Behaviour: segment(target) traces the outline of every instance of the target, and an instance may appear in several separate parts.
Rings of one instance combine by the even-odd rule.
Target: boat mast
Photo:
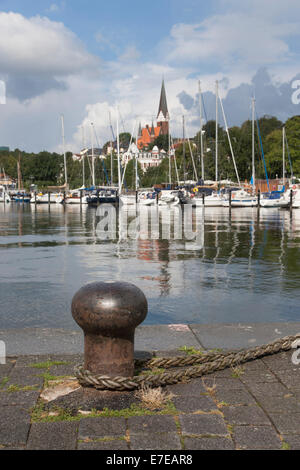
[[[93,126],[93,122],[91,122],[91,137],[92,155],[92,186],[95,187],[95,169],[94,152],[94,137]]]
[[[137,147],[138,139],[138,130],[137,128],[136,139],[136,144],[135,161],[135,189],[137,192],[138,188],[138,145]]]
[[[216,81],[215,89],[216,99],[216,119],[215,138],[215,179],[217,183],[218,181],[218,81]]]
[[[255,100],[256,99],[252,98],[252,184],[253,192],[255,195]]]
[[[21,154],[19,151],[19,155],[17,165],[18,182],[18,190],[19,192],[22,188],[23,189],[22,183],[21,170],[21,162],[20,164],[21,158]]]
[[[170,188],[172,183],[171,178],[171,140],[170,129],[168,125],[168,146],[169,162],[169,180]]]
[[[285,185],[285,126],[283,126],[282,131],[282,137],[283,153],[283,185]]]
[[[120,151],[119,132],[119,118],[118,107],[117,109],[117,149],[118,167],[118,178],[119,196],[121,193],[121,189],[122,185],[121,178],[120,157]]]
[[[68,185],[67,170],[66,152],[65,149],[65,140],[64,123],[64,117],[65,116],[61,115],[62,133],[63,148],[64,160],[64,165],[65,179],[65,183],[66,187]]]
[[[185,160],[185,119],[183,114],[182,118],[183,130],[183,172],[184,186],[185,184],[186,177]]]
[[[85,139],[84,126],[82,126],[82,143],[83,147],[82,162],[82,171],[83,183],[83,187],[85,187],[85,163],[84,159],[85,155],[84,150],[85,152]]]
[[[201,89],[200,80],[198,81],[199,89],[199,97],[200,117],[200,148],[201,168],[201,177],[204,182],[204,162],[203,143],[203,136],[202,134],[203,130],[202,111],[202,96]]]
[[[224,121],[229,144],[233,162],[236,175],[239,187],[241,187],[240,180],[237,168],[234,154],[230,136],[228,126],[226,117],[224,109],[223,104],[221,97],[219,97],[222,113]]]
[[[111,187],[113,184],[113,156],[112,145],[112,141],[110,141],[110,150],[111,166],[111,179],[110,177],[111,183]]]

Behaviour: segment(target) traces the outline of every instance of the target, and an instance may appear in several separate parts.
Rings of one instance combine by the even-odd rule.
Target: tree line
[[[272,116],[265,116],[260,118],[255,126],[255,158],[256,178],[266,179],[265,166],[269,178],[282,177],[282,129],[285,125],[286,141],[285,145],[286,167],[286,177],[295,176],[300,177],[300,116],[293,116],[284,123]],[[64,159],[62,155],[45,151],[35,154],[15,149],[14,151],[0,150],[0,174],[4,170],[7,175],[17,180],[18,174],[17,166],[19,160],[23,184],[28,189],[31,184],[35,184],[42,189],[52,186],[64,184]],[[200,131],[194,137],[184,142],[177,139],[175,158],[171,158],[171,175],[172,183],[181,180],[195,180],[195,168],[199,179],[201,175],[200,146]],[[239,175],[241,181],[250,180],[252,172],[252,122],[248,120],[240,126],[235,126],[229,129],[232,147]],[[204,178],[214,180],[215,174],[216,134],[215,121],[210,120],[203,127],[204,171]],[[219,125],[218,130],[218,172],[220,180],[225,179],[236,181],[236,177],[228,138],[225,130]],[[67,152],[67,163],[68,181],[70,188],[77,188],[83,185],[83,173],[85,177],[85,185],[90,187],[92,183],[90,162],[85,158],[83,163],[77,160],[73,160],[71,152]],[[95,158],[95,179],[97,185],[108,184],[112,181],[116,185],[118,176],[116,148],[111,156],[107,155],[105,159]],[[139,186],[144,187],[149,187],[155,184],[165,183],[169,181],[169,160],[166,156],[158,167],[149,168],[144,174],[138,162]],[[135,188],[135,163],[132,159],[127,166],[124,181],[127,188]],[[149,152],[155,145],[168,152],[169,141],[168,136],[160,136],[148,147]],[[127,146],[130,139],[130,133],[124,133],[119,136],[123,146]]]

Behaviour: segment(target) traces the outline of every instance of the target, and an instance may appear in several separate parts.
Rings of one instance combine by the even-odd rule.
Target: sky
[[[0,104],[0,145],[27,151],[62,151],[61,115],[64,115],[66,147],[69,151],[79,152],[83,145],[90,145],[92,121],[100,147],[112,137],[111,124],[115,135],[117,114],[119,114],[119,130],[136,133],[139,121],[144,125],[156,120],[161,84],[164,77],[171,122],[170,126],[172,135],[179,138],[182,134],[182,115],[186,116],[186,135],[193,137],[200,128],[198,83],[200,79],[204,103],[205,119],[215,119],[215,81],[219,80],[219,88],[229,126],[238,125],[251,116],[250,101],[255,95],[257,115],[274,115],[283,121],[293,115],[300,114],[300,104],[291,99],[300,76],[300,5],[298,0],[213,0],[209,2],[200,0],[154,0],[146,4],[138,0],[111,0],[107,2],[96,0],[0,0],[0,78],[6,89],[5,104]]]

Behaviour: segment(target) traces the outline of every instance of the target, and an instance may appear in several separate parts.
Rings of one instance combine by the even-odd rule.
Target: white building
[[[128,151],[121,155],[122,163],[125,166],[129,161],[137,156],[138,161],[142,169],[145,173],[149,167],[158,167],[162,160],[166,156],[166,152],[163,149],[159,150],[157,146],[153,147],[152,151],[139,151],[135,143],[132,143],[129,148]]]

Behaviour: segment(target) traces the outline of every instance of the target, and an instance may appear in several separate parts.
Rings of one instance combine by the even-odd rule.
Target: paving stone
[[[47,423],[32,423],[27,444],[27,449],[36,450],[71,450],[76,449],[77,439],[78,422],[51,422]]]
[[[292,363],[292,352],[284,352],[282,353],[263,357],[262,360],[270,369],[275,371],[284,370],[289,370],[294,366]]]
[[[247,373],[243,374],[241,374],[240,378],[242,382],[246,384],[251,383],[263,383],[278,382],[278,380],[276,376],[270,371],[265,370],[261,371],[257,370],[252,370],[254,371],[247,371]]]
[[[255,402],[254,398],[245,390],[235,390],[217,389],[215,394],[216,398],[219,402],[226,402],[224,403],[231,405],[243,405],[254,404]]]
[[[128,425],[129,431],[134,433],[143,432],[162,432],[175,431],[177,430],[175,422],[173,416],[159,415],[154,415],[150,416],[140,416],[132,417],[128,418]]]
[[[222,370],[214,372],[213,374],[209,374],[209,378],[234,378],[232,374],[233,374],[233,372],[231,368],[227,368]]]
[[[30,426],[30,416],[28,412],[24,409],[20,407],[12,406],[4,406],[0,408],[0,445],[12,445],[14,446],[26,443],[29,430]]]
[[[177,410],[186,413],[198,411],[210,411],[218,409],[215,403],[210,397],[206,396],[202,396],[196,397],[192,396],[190,397],[178,397],[172,398],[172,402],[173,402]]]
[[[242,383],[239,378],[234,378],[220,377],[212,379],[210,379],[210,375],[209,377],[205,378],[205,386],[210,388],[215,387],[216,389],[237,390],[246,390],[245,384]]]
[[[266,396],[282,397],[287,394],[290,393],[288,389],[285,386],[278,382],[277,384],[276,382],[270,383],[259,383],[253,382],[255,383],[249,383],[248,386],[249,390],[250,388],[251,393],[257,397]]]
[[[258,401],[261,406],[269,413],[290,412],[300,413],[300,405],[297,401],[295,397],[287,395],[282,397],[264,396],[259,397]]]
[[[130,449],[135,450],[181,450],[181,445],[179,437],[176,432],[158,432],[156,433],[144,432],[130,434]]]
[[[222,407],[222,412],[227,422],[234,425],[267,425],[271,424],[269,419],[262,409],[255,405],[251,405],[249,406],[228,406]]]
[[[128,445],[126,441],[118,439],[118,440],[101,441],[83,442],[79,442],[77,448],[79,450],[128,450]]]
[[[274,449],[272,450],[280,449],[282,445],[278,435],[275,431],[272,426],[234,426],[234,433],[233,438],[235,442],[238,449],[249,449],[253,450]]]
[[[288,434],[281,436],[283,437],[283,441],[289,445],[290,450],[300,450],[300,435]]]
[[[234,446],[233,441],[229,438],[209,437],[211,438],[190,438],[186,437],[184,440],[184,449],[187,450],[234,450]]]
[[[183,435],[208,435],[212,434],[221,435],[227,435],[228,433],[224,420],[220,415],[214,414],[210,414],[207,413],[203,414],[194,414],[180,415],[179,419]]]
[[[6,364],[0,364],[0,383],[1,385],[1,380],[6,377],[10,374],[12,370],[15,365],[16,360],[12,359],[7,359],[6,362]]]
[[[246,373],[256,371],[262,371],[269,372],[269,368],[268,367],[262,360],[263,359],[255,359],[257,360],[250,361],[245,363],[241,365],[241,367],[245,372]]]
[[[300,367],[299,367],[294,371],[288,371],[290,372],[284,371],[278,371],[277,374],[282,383],[287,387],[294,390],[300,390]]]
[[[197,396],[201,395],[206,393],[206,390],[203,384],[203,380],[201,379],[194,379],[190,382],[186,383],[180,383],[175,385],[171,385],[166,387],[166,390],[176,395]]]
[[[300,434],[300,413],[281,413],[275,414],[271,413],[270,416],[275,426],[278,430],[280,433],[295,434]]]
[[[40,375],[45,371],[41,370],[24,367],[14,367],[9,377],[9,381],[8,385],[13,384],[18,385],[22,387],[27,386],[36,386],[40,388],[42,387],[44,380]]]
[[[79,439],[83,439],[90,438],[92,439],[104,437],[116,436],[120,437],[125,435],[126,429],[125,419],[116,417],[112,418],[106,418],[85,418],[80,421],[79,430]]]
[[[31,390],[29,391],[6,392],[2,391],[0,393],[0,407],[2,406],[13,405],[21,405],[29,409],[30,408],[34,406],[37,401],[39,397],[40,393],[39,391]]]
[[[19,368],[29,367],[30,364],[41,363],[39,362],[44,362],[47,360],[48,356],[30,355],[26,356],[20,356],[17,358],[15,366]]]
[[[78,410],[89,411],[93,409],[100,410],[107,408],[111,410],[121,410],[129,407],[133,404],[140,404],[140,401],[133,392],[106,391],[102,391],[91,388],[86,388],[82,387],[67,395],[59,397],[51,402],[45,405],[48,410],[50,410],[56,407],[67,409],[72,414],[76,414]]]

